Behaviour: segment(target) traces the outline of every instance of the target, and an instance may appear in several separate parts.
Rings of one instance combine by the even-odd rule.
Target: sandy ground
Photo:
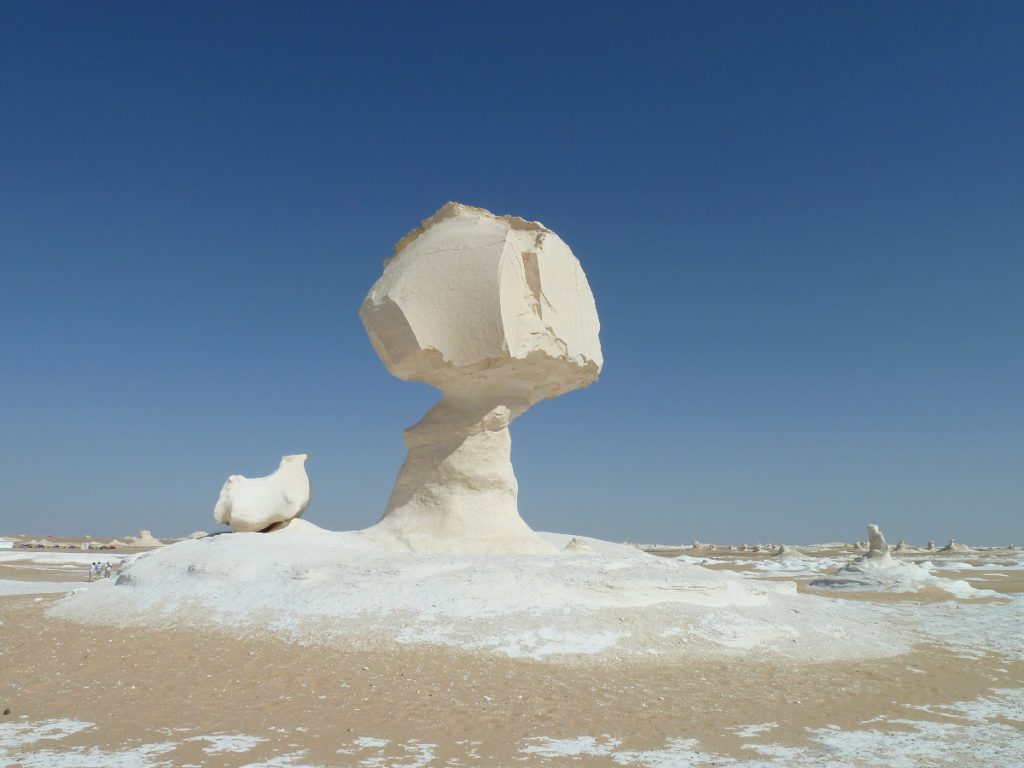
[[[338,751],[361,737],[433,744],[438,765],[455,758],[463,764],[510,764],[525,738],[617,734],[631,750],[661,747],[670,738],[695,738],[704,751],[740,756],[744,740],[729,729],[770,721],[781,723],[772,733],[773,744],[806,745],[805,728],[833,725],[854,729],[869,719],[906,717],[908,706],[942,704],[975,698],[993,688],[1024,687],[1024,663],[1007,663],[994,656],[968,660],[935,646],[879,662],[792,666],[758,660],[697,660],[687,668],[666,669],[656,664],[621,667],[560,666],[437,650],[405,650],[374,654],[233,639],[222,635],[169,631],[107,631],[43,617],[43,608],[56,597],[11,597],[0,600],[4,645],[1,657],[5,680],[0,707],[11,711],[7,718],[66,718],[94,723],[97,727],[60,742],[62,747],[126,745],[171,740],[185,743],[163,757],[179,763],[201,761],[203,742],[186,742],[187,738],[221,732],[241,733],[267,739],[247,753],[222,755],[210,765],[243,765],[293,751],[297,744],[308,751],[303,760],[338,765]]]
[[[49,766],[123,765],[224,766],[381,766],[744,765],[765,755],[782,755],[779,766],[790,766],[785,749],[801,750],[801,765],[889,765],[866,755],[863,763],[838,755],[812,737],[816,730],[878,734],[881,753],[929,723],[938,729],[970,728],[990,752],[971,747],[948,763],[914,759],[908,765],[1024,765],[1024,712],[1002,710],[980,721],[957,709],[957,703],[983,701],[997,694],[1024,701],[1024,662],[991,653],[972,655],[931,643],[900,657],[829,664],[798,664],[754,656],[730,659],[699,655],[683,666],[648,662],[560,665],[428,647],[390,648],[371,653],[181,630],[113,630],[46,617],[45,612],[61,595],[0,596],[0,765]],[[85,578],[84,570],[3,564],[0,579],[72,581]],[[1024,574],[1014,570],[1003,577],[952,571],[953,578],[974,578],[1006,594],[1024,588]],[[949,596],[937,590],[913,595],[844,595],[838,599],[913,600],[916,604],[949,603]],[[42,738],[47,720],[75,721],[51,739]],[[666,746],[683,739],[690,745],[672,760],[664,757]],[[35,727],[37,739],[24,738]]]

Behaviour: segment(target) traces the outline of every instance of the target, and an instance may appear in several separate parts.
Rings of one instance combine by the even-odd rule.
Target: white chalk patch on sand
[[[953,561],[926,561],[919,564],[920,566],[929,570],[1024,570],[1024,561],[999,560],[992,562],[981,562],[977,564],[972,564],[967,562]]]
[[[90,586],[88,582],[59,582],[0,580],[0,596],[6,596],[72,592],[85,589]]]
[[[600,757],[609,758],[613,764],[657,768],[690,768],[695,765],[714,764],[747,768],[820,768],[831,765],[869,765],[878,768],[958,767],[966,765],[1024,765],[1024,731],[999,720],[1010,720],[1024,723],[1024,704],[1017,689],[1000,689],[976,700],[959,702],[936,708],[922,708],[934,714],[943,713],[960,718],[964,722],[952,723],[899,719],[883,721],[901,728],[895,731],[876,729],[842,730],[835,726],[807,730],[815,744],[808,747],[785,746],[771,743],[745,744],[743,748],[758,755],[747,758],[735,758],[702,751],[695,739],[669,739],[661,749],[623,751],[621,740],[604,734],[600,739],[588,736],[558,739],[539,737],[524,739],[519,746],[520,754],[546,758],[573,758]],[[778,727],[775,722],[738,727],[734,731],[742,738],[755,738]]]
[[[1024,634],[1020,631],[1024,624],[1024,595],[1003,595],[1004,601],[976,604],[951,602],[925,604],[905,603],[897,605],[880,605],[875,608],[882,615],[889,615],[892,620],[904,622],[925,636],[946,644],[962,654],[979,657],[995,652],[1013,660],[1024,661]]]
[[[736,735],[741,738],[750,738],[769,731],[778,727],[778,723],[774,722],[765,722],[767,723],[754,724],[738,727],[733,730]]]
[[[690,630],[691,635],[706,639],[718,645],[735,649],[748,650],[782,644],[788,642],[795,643],[801,634],[797,629],[790,627],[782,627],[763,619],[749,617],[734,611],[723,610],[700,618]]]
[[[242,753],[250,751],[259,744],[268,740],[263,738],[237,733],[216,733],[216,734],[191,737],[185,740],[190,742],[199,741],[210,742],[202,748],[203,752],[209,754],[234,753]]]
[[[300,762],[308,752],[308,750],[298,750],[298,751],[258,761],[260,762],[246,764],[240,768],[327,768],[318,764]]]
[[[609,758],[613,764],[657,768],[690,768],[695,765],[713,764],[749,768],[820,768],[831,765],[869,765],[878,768],[958,767],[966,765],[1020,765],[1024,759],[1024,732],[1014,726],[996,722],[996,718],[1018,719],[1022,705],[1015,700],[1020,691],[1004,689],[991,698],[951,705],[968,723],[942,723],[904,719],[885,721],[902,729],[893,731],[876,729],[844,730],[834,727],[807,730],[815,744],[809,747],[785,746],[771,743],[745,744],[743,748],[757,754],[747,758],[734,758],[700,750],[696,739],[669,739],[662,748],[646,750],[621,750],[621,739],[605,736],[600,739],[588,736],[571,739],[529,738],[520,742],[519,753],[544,758],[573,758],[600,757]],[[775,727],[774,723],[740,727],[735,731],[743,738],[752,738]]]
[[[508,657],[540,659],[553,655],[593,655],[614,647],[619,639],[628,636],[627,632],[603,632],[587,633],[568,631],[560,631],[549,628],[542,628],[535,631],[529,631],[510,637],[507,644],[496,649]]]
[[[386,747],[390,742],[386,739],[382,739],[371,737],[358,737],[352,743],[356,746],[362,748],[379,748]]]
[[[32,722],[17,721],[13,722],[0,722],[0,757],[5,756],[5,751],[17,746],[29,745],[42,741],[50,741],[64,739],[81,731],[95,727],[92,723],[62,719],[53,719],[44,721]]]
[[[621,741],[604,735],[601,741],[595,737],[585,736],[567,739],[554,739],[543,737],[535,737],[524,740],[524,744],[520,746],[519,753],[548,757],[606,756],[614,754]]]
[[[1024,700],[1019,689],[992,689],[990,695],[971,700],[939,705],[904,705],[909,709],[923,711],[942,716],[959,718],[974,722],[981,722],[1001,718],[1017,722],[1024,729]]]
[[[154,768],[171,765],[168,761],[154,759],[177,748],[178,744],[170,742],[118,747],[109,750],[96,747],[72,747],[54,743],[95,727],[92,723],[62,719],[32,722],[0,722],[0,766],[18,766],[22,768],[94,768],[99,765],[108,768]]]
[[[94,562],[119,562],[126,559],[126,555],[115,555],[107,551],[87,553],[63,552],[34,552],[27,550],[15,550],[17,551],[0,553],[0,563],[13,562],[23,562],[41,565],[52,565],[73,564],[88,565]]]
[[[426,768],[434,763],[435,749],[439,745],[412,740],[402,743],[393,743],[389,740],[370,737],[360,737],[353,740],[350,744],[344,745],[336,750],[337,754],[350,756],[354,760],[347,760],[344,765],[356,765],[368,768]],[[468,743],[464,741],[455,743],[461,745]],[[369,750],[374,750],[373,754],[366,755]]]
[[[824,558],[808,558],[799,560],[770,560],[752,561],[751,565],[756,571],[793,576],[818,574],[839,568],[843,563],[834,559]]]
[[[903,718],[872,718],[873,728],[846,730],[833,726],[806,730],[813,744],[806,746],[785,746],[767,742],[743,745],[751,757],[737,758],[702,750],[695,738],[670,738],[659,749],[622,749],[623,739],[607,734],[570,738],[528,737],[517,743],[518,760],[533,764],[566,758],[574,762],[590,757],[603,758],[615,765],[644,766],[648,768],[684,768],[709,763],[742,768],[820,768],[826,765],[869,765],[878,768],[957,767],[965,765],[1016,765],[1024,763],[1024,704],[1017,689],[997,689],[978,699],[937,706],[912,708],[947,717],[956,722],[937,722]],[[17,765],[26,768],[90,768],[99,765],[117,768],[155,768],[173,764],[164,756],[181,745],[173,742],[83,748],[59,744],[62,740],[96,727],[92,724],[68,719],[36,722],[0,723],[0,765]],[[347,756],[345,764],[373,768],[427,768],[434,763],[437,745],[411,739],[403,743],[373,737],[358,737],[336,751]],[[214,734],[185,740],[211,742],[204,750],[208,754],[242,753],[267,740],[242,734]],[[247,768],[322,768],[302,761],[308,750],[297,751],[247,764]],[[760,739],[777,727],[775,722],[736,727],[733,731],[743,739]],[[894,725],[900,730],[883,730],[886,725]]]

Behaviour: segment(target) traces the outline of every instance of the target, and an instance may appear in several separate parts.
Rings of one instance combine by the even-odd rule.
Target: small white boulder
[[[310,499],[310,484],[305,468],[308,454],[284,455],[276,471],[265,477],[249,478],[239,475],[231,475],[222,487],[214,512],[216,522],[230,526],[235,532],[250,532],[263,531],[278,524],[287,522],[301,515],[308,506]]]

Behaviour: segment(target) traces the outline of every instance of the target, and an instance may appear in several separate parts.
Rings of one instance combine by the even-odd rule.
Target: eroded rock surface
[[[238,532],[264,531],[278,524],[285,523],[301,515],[308,506],[310,499],[310,484],[305,468],[307,454],[282,456],[278,469],[266,477],[248,478],[241,475],[231,475],[224,484],[214,510],[214,518],[219,523],[231,526],[232,530]]]
[[[404,380],[426,382],[441,390],[444,398],[404,434],[408,454],[396,480],[384,517],[366,535],[413,551],[438,552],[521,553],[554,551],[523,522],[517,507],[517,483],[510,460],[509,424],[535,403],[595,382],[603,364],[596,307],[584,271],[567,245],[542,224],[449,202],[396,245],[395,256],[385,262],[385,270],[366,298],[359,312],[376,352],[392,374]]]

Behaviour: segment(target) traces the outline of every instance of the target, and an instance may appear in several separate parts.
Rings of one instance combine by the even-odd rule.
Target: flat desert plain
[[[997,549],[899,555],[922,566],[935,580],[907,590],[812,587],[811,583],[858,553],[836,546],[804,548],[800,559],[779,559],[767,552],[650,548],[658,566],[728,572],[741,585],[797,584],[779,611],[799,611],[802,599],[828,614],[878,617],[899,629],[905,642],[897,650],[857,653],[855,630],[846,630],[844,653],[799,653],[800,632],[785,641],[793,648],[746,640],[737,623],[745,608],[711,605],[646,647],[641,636],[629,645],[587,642],[596,625],[580,621],[579,637],[571,632],[577,616],[566,606],[561,624],[517,614],[508,620],[543,637],[562,638],[563,645],[476,645],[460,633],[375,631],[374,617],[359,613],[358,634],[347,634],[311,607],[308,627],[284,631],[266,614],[249,622],[197,621],[194,616],[221,615],[209,591],[196,591],[190,620],[173,595],[188,588],[171,582],[133,602],[133,616],[102,612],[129,587],[112,579],[89,583],[87,568],[92,559],[126,560],[121,572],[131,572],[132,552],[75,553],[14,548],[0,554],[0,766],[282,766],[646,766],[661,768],[689,766],[1024,766],[1024,554]],[[657,633],[630,614],[621,612],[615,637]],[[76,612],[93,590],[110,593],[92,618]],[[439,621],[455,627],[466,614],[449,611]],[[617,621],[604,603],[594,609],[605,623]],[[613,592],[619,583],[610,578],[594,587]]]

